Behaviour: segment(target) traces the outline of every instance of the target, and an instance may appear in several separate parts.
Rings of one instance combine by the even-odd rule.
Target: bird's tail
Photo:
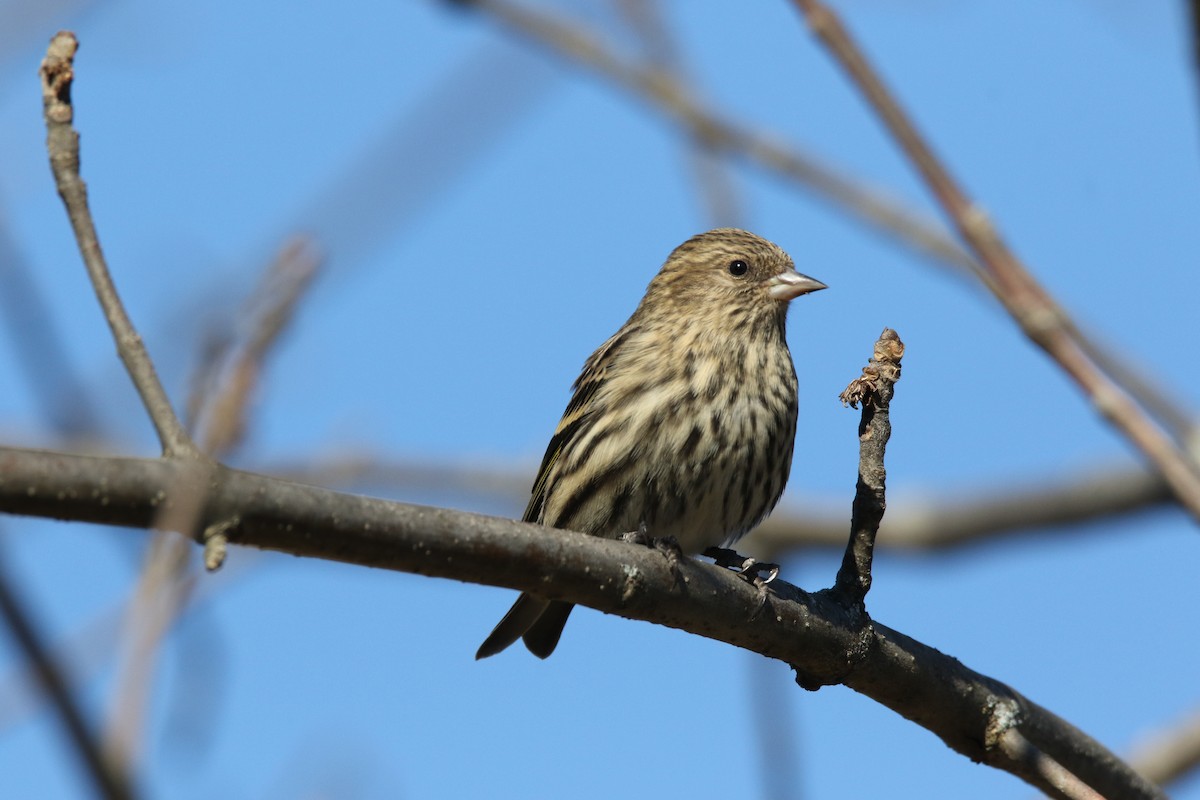
[[[520,638],[524,639],[526,647],[539,658],[547,658],[555,649],[574,604],[545,600],[523,592],[512,607],[480,646],[476,654],[476,660],[486,658],[501,652]]]
[[[559,601],[552,601],[531,626],[523,635],[523,641],[528,650],[539,658],[544,659],[553,653],[558,643],[567,620],[574,606],[573,604]]]

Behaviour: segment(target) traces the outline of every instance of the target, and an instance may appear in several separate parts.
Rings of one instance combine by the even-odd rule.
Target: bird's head
[[[752,317],[773,316],[783,320],[789,300],[827,287],[823,283],[796,271],[792,259],[778,246],[750,232],[733,228],[719,228],[692,237],[674,250],[648,288],[644,304],[678,311],[690,315],[709,310],[734,314],[749,312]]]

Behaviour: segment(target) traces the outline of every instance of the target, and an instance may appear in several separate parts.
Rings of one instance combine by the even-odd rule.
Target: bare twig
[[[1193,76],[1193,81],[1200,85],[1200,0],[1187,0],[1188,11],[1190,24],[1190,39]]]
[[[989,276],[988,286],[1031,340],[1049,354],[1090,399],[1100,414],[1135,444],[1164,477],[1181,503],[1200,521],[1200,470],[1125,391],[1088,356],[1082,333],[1005,244],[982,209],[971,201],[933,152],[845,28],[836,14],[820,0],[792,0],[812,29],[851,78],[895,138]]]
[[[134,328],[117,293],[104,258],[88,206],[86,185],[80,176],[79,134],[74,130],[71,91],[73,79],[73,59],[78,45],[73,33],[62,31],[52,39],[40,69],[49,156],[58,191],[63,201],[88,273],[113,335],[118,352],[153,422],[165,455],[171,457],[199,457],[199,452],[176,416],[140,337]]]
[[[891,430],[889,410],[895,383],[900,377],[904,346],[897,333],[889,328],[884,328],[873,349],[873,355],[861,376],[852,381],[840,397],[843,403],[855,408],[862,404],[862,415],[858,431],[860,454],[856,492],[852,508],[851,533],[836,580],[835,591],[853,605],[862,605],[871,584],[871,569],[876,535],[886,508],[884,455]]]
[[[11,589],[7,575],[0,571],[0,612],[16,644],[33,667],[44,691],[51,700],[73,745],[79,754],[99,796],[113,800],[126,800],[133,797],[134,793],[126,775],[118,764],[105,756],[70,690],[68,682],[41,637],[27,610],[23,607],[16,593]]]
[[[128,605],[116,678],[103,739],[105,750],[110,760],[132,770],[137,762],[150,691],[153,686],[154,670],[161,643],[180,613],[187,605],[195,581],[187,577],[186,569],[190,556],[187,541],[177,534],[160,532],[152,538],[143,568]],[[204,497],[202,492],[176,492],[176,496],[182,494],[184,503]],[[199,510],[182,506],[172,506],[183,515]],[[174,484],[188,486],[185,481]]]
[[[45,298],[34,278],[32,268],[11,235],[5,219],[0,217],[0,309],[13,344],[13,350],[42,411],[57,434],[63,439],[90,439],[98,436],[100,427],[94,399],[85,390],[77,371],[72,364]]]
[[[506,133],[528,120],[531,110],[560,83],[558,74],[533,53],[505,38],[482,43],[430,84],[398,118],[386,125],[304,203],[288,227],[313,233],[326,251],[337,254],[337,269],[344,274],[355,264],[362,264],[401,231],[413,225],[418,216],[505,138]],[[464,232],[471,224],[464,220]]]
[[[1128,762],[1142,774],[1162,786],[1176,781],[1200,767],[1200,709],[1193,709],[1189,714],[1167,727],[1155,732],[1133,750]]]
[[[56,639],[51,654],[55,662],[67,666],[75,680],[86,683],[110,667],[116,657],[123,626],[127,617],[129,600],[125,599],[98,611],[91,617]],[[27,663],[14,663],[0,674],[0,737],[5,730],[30,718],[40,708],[40,699],[31,697],[31,687],[36,689],[37,677],[32,665]],[[245,578],[265,563],[261,551],[243,550],[236,561],[204,581],[191,581],[184,611],[190,613],[200,605],[219,596],[231,585],[231,581]]]
[[[510,469],[500,464],[461,463],[390,457],[368,450],[339,453],[297,461],[277,461],[255,465],[259,471],[288,480],[333,488],[370,487],[373,491],[390,495],[407,491],[440,491],[461,492],[467,495],[493,497],[509,501],[517,510],[528,502],[529,490],[528,473],[537,467],[534,463],[526,470],[518,466]]]
[[[306,237],[296,236],[285,243],[243,308],[239,326],[245,329],[242,339],[232,336],[223,338],[221,345],[212,350],[199,372],[209,380],[194,381],[189,407],[193,412],[193,427],[201,449],[214,457],[223,458],[239,445],[245,433],[245,416],[268,352],[286,328],[317,272],[322,259],[314,242]]]
[[[205,512],[205,520],[241,519],[229,541],[283,552],[530,591],[626,617],[659,623],[732,644],[791,664],[808,688],[840,682],[928,728],[959,752],[1019,776],[1055,796],[1064,797],[1044,776],[992,744],[1006,728],[1017,727],[1026,739],[1105,797],[1160,798],[1164,795],[1090,737],[1000,683],[967,669],[958,661],[877,622],[864,631],[839,603],[776,581],[768,598],[772,613],[761,614],[763,599],[757,586],[714,567],[687,559],[671,561],[652,548],[453,510],[401,504],[298,485],[217,466]],[[139,527],[153,523],[161,504],[174,502],[167,489],[190,464],[170,459],[97,458],[0,447],[0,511]]]
[[[1046,783],[1056,790],[1055,794],[1069,800],[1105,800],[1104,796],[1095,791],[1057,761],[1035,746],[1015,728],[1008,728],[999,738],[998,746],[1012,759],[1026,764],[1030,770],[1043,777]]]
[[[1176,391],[1173,395],[1170,384],[1150,372],[1145,362],[1140,362],[1123,357],[1118,347],[1097,337],[1095,333],[1072,326],[1073,331],[1081,350],[1161,424],[1181,446],[1195,458],[1198,451],[1193,440],[1200,428],[1200,422],[1181,403]]]
[[[746,705],[757,736],[752,748],[761,785],[758,796],[764,800],[801,800],[807,795],[804,789],[806,764],[803,731],[806,727],[802,722],[804,705],[786,701],[786,693],[792,691],[786,672],[780,669],[780,665],[747,653],[745,660],[750,701]]]
[[[723,159],[724,153],[706,138],[692,135],[687,142],[687,158],[693,178],[703,200],[711,227],[734,226],[743,227],[735,180]],[[661,9],[657,0],[616,0],[617,8],[641,40],[652,67],[680,86],[686,85],[682,56],[661,13]]]

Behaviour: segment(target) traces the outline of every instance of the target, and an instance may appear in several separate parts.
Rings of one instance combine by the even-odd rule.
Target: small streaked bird
[[[695,236],[676,248],[650,283],[639,306],[627,322],[588,359],[573,386],[572,397],[547,448],[523,520],[611,538],[643,529],[653,537],[674,537],[684,553],[698,553],[712,546],[730,546],[759,523],[775,506],[789,476],[797,418],[797,380],[784,332],[789,301],[826,286],[796,271],[790,257],[778,246],[742,229],[722,228]],[[477,659],[493,656],[521,638],[532,653],[544,659],[554,651],[573,605],[524,592],[476,652]]]

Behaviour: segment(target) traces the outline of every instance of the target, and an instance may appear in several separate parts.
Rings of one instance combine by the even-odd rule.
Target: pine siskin
[[[775,507],[789,475],[797,417],[797,382],[784,331],[789,300],[827,287],[795,271],[791,258],[780,247],[744,230],[723,227],[694,237],[673,250],[630,319],[588,359],[573,386],[573,395],[544,455],[523,520],[613,538],[643,527],[655,537],[675,537],[684,553],[697,553],[711,546],[732,544],[759,523]],[[524,593],[478,649],[476,659],[495,655],[522,637],[530,652],[545,659],[555,648],[573,605]]]

